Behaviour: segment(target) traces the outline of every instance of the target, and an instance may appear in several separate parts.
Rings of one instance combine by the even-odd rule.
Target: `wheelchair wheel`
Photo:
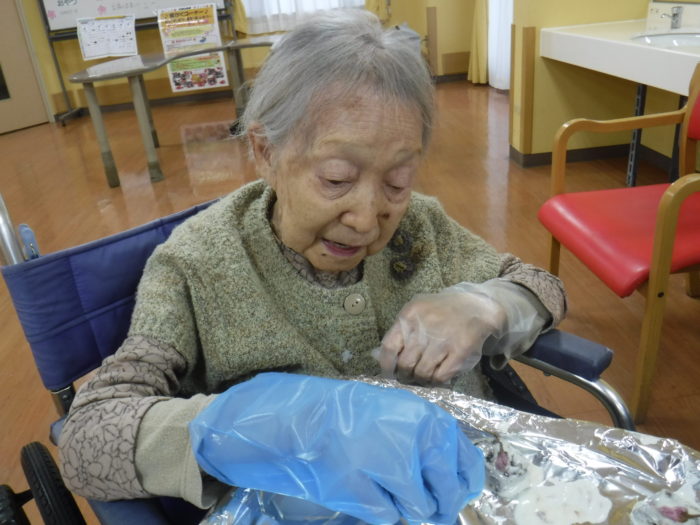
[[[21,462],[24,473],[40,513],[46,525],[85,525],[85,521],[72,495],[65,486],[55,463],[47,448],[39,442],[32,442],[22,448],[21,455]]]
[[[27,517],[22,508],[22,505],[31,499],[31,495],[29,491],[25,491],[17,495],[8,485],[3,485],[0,485],[0,525],[30,525]]]

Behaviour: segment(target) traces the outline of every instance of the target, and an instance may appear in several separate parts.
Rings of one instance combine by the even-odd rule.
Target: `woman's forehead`
[[[377,96],[366,95],[338,100],[332,104],[324,104],[322,111],[312,111],[308,130],[314,146],[320,147],[330,144],[348,142],[370,143],[400,140],[405,143],[405,149],[420,149],[422,137],[422,119],[419,111],[413,105],[383,99]]]

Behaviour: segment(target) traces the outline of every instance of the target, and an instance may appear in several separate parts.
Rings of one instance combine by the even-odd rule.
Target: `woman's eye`
[[[385,180],[386,185],[389,191],[393,194],[400,194],[411,188],[415,173],[415,170],[413,166],[403,166],[393,170]]]
[[[348,182],[350,181],[331,179],[325,179],[325,183],[329,186],[331,187],[338,188],[343,186],[350,183]]]
[[[322,190],[325,191],[328,196],[337,197],[342,195],[346,193],[352,184],[349,180],[322,177],[320,180]]]
[[[407,189],[405,186],[389,185],[386,186],[391,194],[396,196],[400,195],[406,191]]]

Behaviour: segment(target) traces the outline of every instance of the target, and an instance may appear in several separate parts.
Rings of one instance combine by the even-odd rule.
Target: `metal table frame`
[[[247,100],[247,93],[243,86],[244,78],[240,49],[255,47],[268,47],[273,45],[280,37],[268,36],[226,41],[222,45],[209,47],[195,51],[169,55],[159,53],[131,56],[102,63],[88,68],[73,75],[69,79],[71,83],[79,83],[83,85],[90,115],[95,130],[109,187],[116,187],[120,185],[118,171],[112,154],[95,88],[95,82],[118,78],[127,78],[129,83],[140,132],[146,155],[151,182],[164,179],[156,149],[159,145],[144,81],[143,74],[160,68],[177,59],[200,54],[224,51],[227,55],[231,77],[231,84],[237,115],[241,114]]]
[[[631,187],[636,185],[639,149],[641,145],[642,129],[635,129],[632,133],[632,137],[628,157],[626,177],[626,186]],[[669,181],[673,182],[679,177],[678,168],[679,142],[680,125],[675,125],[674,137],[669,175]],[[647,86],[643,84],[638,84],[635,100],[634,116],[643,116],[646,102]],[[679,98],[678,109],[680,109],[687,103],[687,96],[681,95]]]

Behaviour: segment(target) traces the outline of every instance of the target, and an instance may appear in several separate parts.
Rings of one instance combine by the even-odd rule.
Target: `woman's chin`
[[[310,260],[313,267],[318,271],[333,273],[337,273],[350,271],[357,267],[362,261],[364,257],[362,256],[348,257],[339,257],[325,254],[327,255],[314,258],[316,260]]]

